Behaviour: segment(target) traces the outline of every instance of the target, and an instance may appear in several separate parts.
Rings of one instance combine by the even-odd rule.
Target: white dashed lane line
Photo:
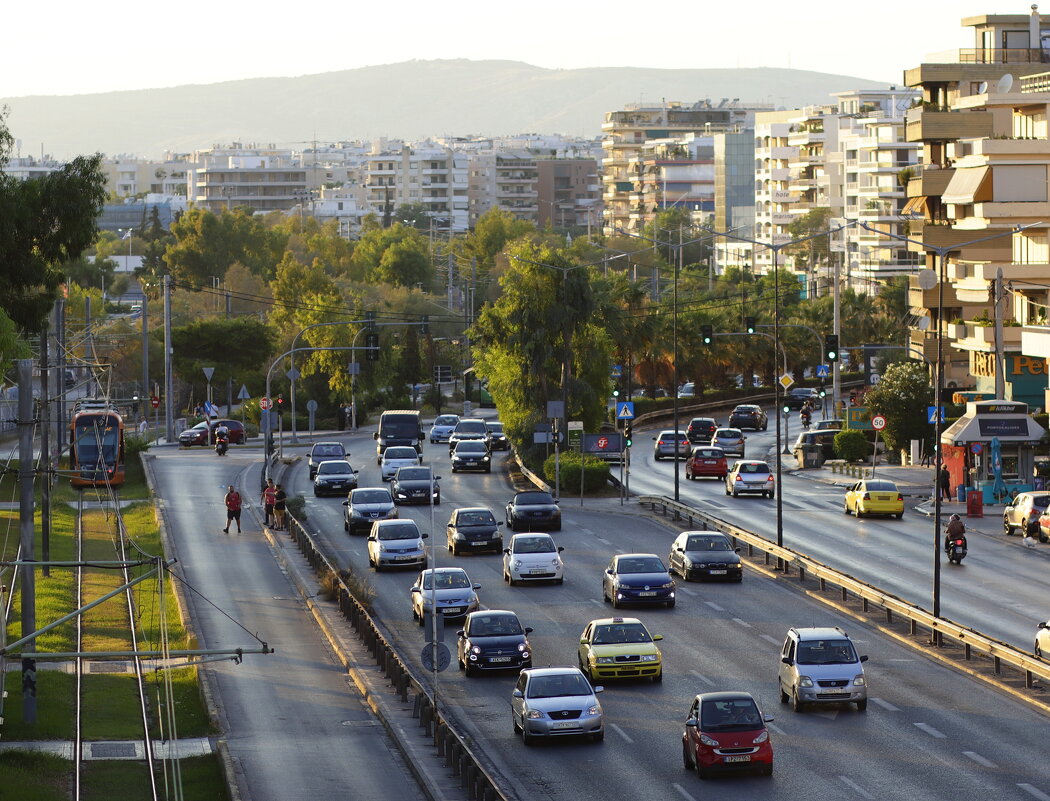
[[[675,783],[671,785],[679,794],[683,798],[687,801],[696,801],[695,797],[685,790],[681,785]]]
[[[699,594],[695,591],[684,587],[678,587],[676,591],[689,596],[695,597]]]
[[[873,799],[874,797],[846,776],[839,776],[838,778],[848,787],[856,792],[857,794],[866,799]]]
[[[988,768],[996,768],[997,766],[989,760],[974,752],[970,751],[964,751],[963,754],[981,766]]]
[[[611,543],[606,539],[602,537],[596,535],[596,539],[600,542],[606,545],[610,545]]]
[[[890,712],[898,712],[901,710],[891,703],[880,698],[873,698],[868,699],[873,703]]]
[[[622,728],[615,724],[609,724],[611,728],[625,740],[629,744],[633,744],[634,741],[630,738]]]
[[[717,611],[725,611],[723,607],[712,601],[708,601],[704,603],[706,603],[712,610]]]
[[[708,685],[713,685],[713,681],[707,677],[695,670],[692,670],[689,672],[702,682]]]
[[[770,635],[764,633],[759,636],[765,640],[776,646],[781,647],[782,641]]]
[[[1039,801],[1050,801],[1050,796],[1042,792],[1030,784],[1024,783],[1019,783],[1017,786]]]
[[[766,728],[772,731],[779,736],[786,736],[787,734],[785,730],[776,725],[772,723],[766,723]]]
[[[751,624],[750,624],[743,620],[739,618],[732,618],[732,621],[746,628],[751,628]]]
[[[946,735],[935,728],[925,723],[916,723],[914,724],[917,728],[935,738],[946,738]]]

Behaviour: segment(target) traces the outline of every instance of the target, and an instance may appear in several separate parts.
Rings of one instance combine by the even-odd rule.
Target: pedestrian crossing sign
[[[622,402],[617,405],[617,420],[629,420],[634,419],[635,415],[634,406],[634,402]]]

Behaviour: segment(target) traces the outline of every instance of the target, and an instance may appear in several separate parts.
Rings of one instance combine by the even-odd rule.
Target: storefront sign
[[[1021,376],[1041,376],[1049,374],[1046,358],[1028,356],[1020,354],[1010,354],[1005,357],[1006,378],[1011,379]],[[996,377],[996,360],[994,352],[970,351],[970,371],[972,375],[979,377]]]
[[[1025,437],[1028,433],[1027,418],[1003,418],[997,419],[983,418],[978,421],[981,437],[996,437],[1000,436]]]
[[[1027,414],[1028,410],[1026,403],[1004,401],[991,404],[977,404],[975,408],[977,414],[981,415],[994,414]]]

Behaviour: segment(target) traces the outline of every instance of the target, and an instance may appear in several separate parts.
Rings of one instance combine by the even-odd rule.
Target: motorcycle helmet
[[[958,521],[962,518],[957,514],[952,514],[950,518],[950,521]]]

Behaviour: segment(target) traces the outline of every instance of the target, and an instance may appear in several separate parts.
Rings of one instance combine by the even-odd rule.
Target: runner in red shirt
[[[237,532],[241,534],[241,529],[240,520],[242,504],[242,499],[240,495],[235,489],[233,485],[230,485],[224,499],[227,510],[227,523],[223,533],[229,534],[230,521],[236,521],[237,527]]]
[[[265,512],[265,525],[272,525],[274,521],[274,506],[276,498],[276,489],[273,479],[267,479],[267,484],[262,493],[261,499],[263,503]]]

